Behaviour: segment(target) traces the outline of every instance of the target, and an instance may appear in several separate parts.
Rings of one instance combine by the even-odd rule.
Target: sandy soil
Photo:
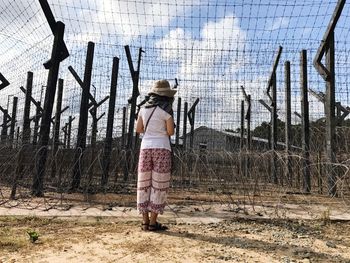
[[[179,193],[174,191],[170,194],[169,205],[159,220],[169,226],[169,231],[156,233],[140,231],[140,218],[134,207],[135,193],[115,194],[99,194],[88,196],[76,194],[47,194],[45,198],[32,198],[25,195],[15,200],[4,199],[0,207],[0,262],[100,262],[133,262],[257,262],[262,263],[279,262],[286,263],[329,262],[350,263],[350,218],[348,198],[328,198],[316,195],[308,196],[283,193],[257,197],[252,195],[248,201],[246,197],[227,193],[203,193],[183,192]],[[39,234],[39,239],[33,243],[29,239],[28,230],[32,230]]]
[[[167,231],[158,233],[141,231],[138,221],[117,217],[70,217],[64,220],[50,217],[5,216],[0,218],[0,262],[134,262],[283,262],[350,262],[350,222],[346,221],[316,220],[256,219],[241,218],[227,219],[212,223],[177,223],[163,216],[163,222],[171,228]],[[30,242],[27,232],[30,228],[39,234],[39,239],[34,243]]]

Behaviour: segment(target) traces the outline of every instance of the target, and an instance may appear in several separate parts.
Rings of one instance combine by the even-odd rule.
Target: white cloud
[[[179,60],[181,64],[180,66],[179,75],[185,76],[190,74],[193,75],[200,74],[214,67],[215,63],[222,63],[225,59],[232,66],[237,66],[237,63],[233,63],[236,57],[227,58],[227,56],[232,55],[231,50],[242,50],[245,44],[246,36],[246,32],[239,27],[238,19],[231,15],[216,22],[209,22],[202,27],[200,40],[191,38],[191,32],[186,32],[183,28],[178,28],[171,31],[162,39],[156,42],[155,46],[161,50],[160,59],[168,61]]]
[[[205,24],[201,30],[199,39],[191,38],[191,33],[179,28],[171,31],[162,39],[157,42],[155,46],[161,50],[159,59],[170,62],[178,61],[178,78],[187,80],[186,83],[180,83],[180,87],[178,96],[186,98],[190,107],[196,98],[200,98],[200,102],[196,111],[196,126],[204,125],[209,127],[221,129],[238,127],[240,96],[240,85],[239,81],[232,79],[232,74],[238,71],[242,66],[241,62],[245,60],[249,60],[249,57],[241,57],[242,51],[244,47],[247,33],[240,28],[238,19],[231,15],[218,21]]]
[[[151,1],[118,1],[106,0],[104,1],[99,1],[96,8],[98,9],[96,19],[102,26],[106,24],[106,28],[110,33],[115,34],[122,35],[124,43],[129,43],[134,37],[143,36],[153,33],[158,29],[168,27],[171,21],[177,17],[182,15],[192,7],[189,5],[184,5],[182,9],[173,10],[176,6],[173,0]],[[193,4],[199,3],[199,0],[195,0]]]
[[[184,3],[176,3],[172,0],[142,1],[112,0],[83,0],[79,1],[71,0],[66,0],[66,4],[58,3],[53,3],[52,8],[56,17],[65,22],[67,31],[77,34],[90,35],[102,34],[110,37],[116,35],[121,38],[121,44],[129,44],[134,39],[138,37],[153,34],[158,30],[163,30],[169,26],[172,20],[179,16],[182,16],[191,9],[202,3],[198,0],[193,0],[190,5]]]
[[[267,22],[267,30],[271,30],[272,31],[287,27],[289,25],[290,21],[290,19],[286,17],[278,17],[274,19]]]
[[[236,95],[239,89],[239,83],[232,79],[232,74],[241,68],[244,60],[249,60],[249,57],[240,57],[244,48],[247,33],[240,28],[238,19],[231,14],[217,21],[211,21],[203,25],[200,34],[200,38],[196,39],[191,36],[191,32],[188,32],[181,28],[177,28],[171,31],[163,38],[156,42],[155,46],[159,49],[160,54],[159,59],[168,62],[178,62],[177,78],[188,80],[187,83],[183,83],[179,90],[179,95],[194,101],[198,96],[201,100],[198,110],[200,116],[201,107],[210,107],[214,104],[215,112],[207,113],[207,109],[203,109],[203,119],[198,119],[198,125],[220,125],[228,120],[228,116],[232,109],[238,108]],[[231,95],[226,92],[231,89],[235,90]]]

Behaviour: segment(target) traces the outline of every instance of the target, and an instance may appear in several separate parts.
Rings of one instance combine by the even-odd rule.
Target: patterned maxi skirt
[[[169,187],[171,168],[171,152],[166,149],[142,149],[140,152],[138,168],[137,197],[137,208],[140,213],[153,212],[161,214],[163,213]]]

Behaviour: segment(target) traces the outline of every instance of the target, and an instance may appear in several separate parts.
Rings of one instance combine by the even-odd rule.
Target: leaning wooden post
[[[56,22],[47,0],[39,0],[39,2],[54,36],[54,40],[52,52],[50,60],[44,63],[44,67],[49,70],[48,78],[46,88],[45,98],[40,131],[39,148],[40,150],[37,155],[36,162],[37,170],[33,177],[32,192],[33,196],[43,196],[43,183],[45,171],[45,167],[47,156],[47,149],[49,138],[51,117],[59,69],[60,62],[67,58],[69,53],[63,39],[65,26],[61,21]]]
[[[286,113],[285,118],[286,116],[285,123],[285,155],[286,153],[285,160],[285,177],[289,186],[292,186],[292,170],[291,149],[291,78],[290,65],[290,61],[286,61],[285,64],[285,107]]]
[[[71,186],[71,190],[76,190],[80,185],[81,176],[82,160],[82,153],[84,153],[86,146],[86,140],[88,119],[89,97],[91,96],[90,91],[92,71],[95,44],[92,42],[88,42],[87,54],[86,59],[84,74],[84,79],[81,83],[82,91],[79,120],[78,129],[76,149],[75,151],[73,173]]]
[[[52,111],[56,88],[60,63],[62,59],[62,52],[64,40],[63,41],[64,29],[65,25],[61,22],[59,20],[56,24],[54,34],[54,43],[52,52],[51,61],[48,78],[46,91],[45,95],[44,106],[41,123],[39,145],[39,151],[37,155],[36,164],[37,170],[33,177],[32,192],[33,196],[43,196],[43,185],[44,181],[45,167],[47,156],[49,136],[50,130],[50,126]]]
[[[127,153],[126,151],[127,156],[124,168],[124,176],[123,178],[126,182],[128,179],[129,172],[133,167],[135,157],[133,155],[137,153],[135,153],[134,132],[134,128],[136,112],[136,108],[137,98],[140,95],[138,87],[140,72],[141,56],[143,51],[142,48],[139,48],[139,53],[138,57],[137,70],[134,70],[134,68],[130,50],[129,46],[125,46],[125,49],[130,72],[131,74],[133,86],[132,95],[129,101],[130,105],[130,112],[129,127],[127,139],[127,146],[126,144]]]
[[[113,133],[114,115],[115,109],[115,105],[117,86],[117,82],[119,67],[119,58],[115,57],[113,58],[112,73],[111,80],[110,93],[108,113],[106,135],[104,144],[102,169],[103,171],[101,180],[101,184],[103,188],[107,185],[109,176],[109,171],[111,155],[112,150],[113,146],[113,141],[112,137]]]
[[[274,62],[272,71],[269,79],[268,82],[266,94],[267,94],[270,100],[271,104],[271,120],[270,135],[271,143],[270,148],[272,152],[271,163],[271,178],[276,185],[278,183],[277,172],[277,158],[276,154],[277,142],[277,93],[276,72],[277,68],[282,51],[282,47],[280,45],[278,51],[278,52]],[[270,95],[270,91],[272,91],[272,96]]]
[[[335,63],[334,58],[335,54],[334,39],[334,30],[338,21],[346,1],[347,0],[339,0],[336,7],[316,54],[313,62],[316,69],[326,82],[326,101],[325,105],[326,113],[326,154],[328,163],[327,167],[328,185],[328,192],[330,196],[336,196],[337,192],[336,184],[337,178],[336,168],[334,164],[336,160],[336,153],[335,130],[336,123],[335,112]],[[325,54],[325,66],[321,61]]]
[[[309,116],[308,92],[307,83],[307,50],[302,50],[300,59],[301,65],[300,72],[301,94],[302,95],[301,102],[302,127],[302,143],[303,159],[302,163],[303,179],[303,184],[304,192],[310,193],[311,189],[310,165],[310,139]]]
[[[28,144],[30,140],[30,106],[32,90],[33,77],[33,73],[32,72],[28,72],[27,75],[27,79],[25,96],[24,113],[23,119],[22,138],[22,144]]]

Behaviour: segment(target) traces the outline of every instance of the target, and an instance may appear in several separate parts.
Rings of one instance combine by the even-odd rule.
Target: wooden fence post
[[[310,193],[311,189],[310,165],[310,139],[309,116],[309,106],[308,99],[307,76],[307,51],[302,49],[300,60],[300,74],[301,92],[302,96],[301,103],[302,127],[302,143],[303,159],[302,163],[303,177],[303,184],[304,192]]]
[[[74,157],[73,178],[72,176],[71,190],[74,191],[80,186],[82,162],[82,156],[85,150],[86,146],[86,141],[88,118],[89,100],[91,96],[90,91],[92,72],[93,63],[94,51],[95,44],[92,42],[88,42],[87,54],[86,59],[84,75],[84,80],[80,83],[82,88],[82,94],[81,99],[79,121],[77,139],[76,149]]]
[[[285,123],[285,155],[286,153],[285,160],[285,177],[290,188],[293,184],[292,170],[291,149],[291,78],[290,65],[290,61],[286,61],[285,64],[285,105],[286,113],[285,118],[286,116]]]
[[[339,0],[336,6],[320,45],[315,56],[313,63],[316,69],[326,82],[326,96],[325,100],[326,120],[326,153],[328,164],[327,166],[328,192],[330,196],[337,196],[337,190],[336,186],[337,180],[336,166],[334,164],[336,160],[335,129],[336,124],[335,111],[335,63],[334,59],[335,55],[334,36],[334,30],[339,19],[342,11],[345,4],[346,0]],[[325,65],[321,62],[325,54]]]
[[[50,126],[53,104],[55,95],[59,69],[60,64],[61,60],[61,52],[63,49],[63,45],[64,41],[63,38],[65,25],[62,22],[58,21],[55,26],[54,39],[54,43],[52,52],[51,61],[48,77],[44,103],[44,107],[41,120],[40,134],[39,139],[39,151],[37,154],[36,164],[37,170],[33,177],[32,192],[33,196],[43,196],[43,188],[45,169],[48,147],[47,149],[49,138],[50,130]]]
[[[119,66],[119,58],[115,57],[113,59],[112,73],[110,91],[109,105],[108,114],[107,125],[106,136],[104,144],[103,159],[102,158],[103,166],[102,164],[103,172],[101,180],[101,184],[103,188],[107,185],[109,176],[109,171],[111,154],[113,145],[113,138],[112,140],[113,131],[114,117],[115,105],[117,86],[117,82]]]

